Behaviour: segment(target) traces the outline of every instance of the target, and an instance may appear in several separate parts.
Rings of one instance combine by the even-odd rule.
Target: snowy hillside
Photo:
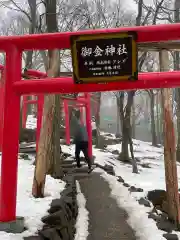
[[[121,144],[109,145],[105,151],[103,151],[93,148],[93,155],[96,157],[95,162],[102,165],[108,164],[113,166],[115,173],[116,177],[108,175],[100,169],[94,170],[102,173],[102,177],[108,182],[110,187],[112,191],[112,197],[115,198],[120,207],[124,207],[129,215],[128,223],[134,228],[138,237],[142,240],[160,240],[166,239],[162,236],[165,232],[158,229],[154,220],[148,218],[148,213],[151,209],[138,204],[138,200],[143,197],[146,197],[148,191],[156,189],[165,189],[165,179],[163,157],[163,149],[161,148],[152,147],[150,143],[134,140],[134,152],[135,156],[138,160],[139,175],[132,173],[132,166],[129,164],[125,164],[117,160],[118,155],[111,153],[115,150],[121,151]],[[117,176],[121,176],[128,185],[143,189],[143,192],[130,192],[127,187],[117,181]],[[62,148],[64,152],[68,152],[74,156],[74,146],[67,146],[63,145]],[[178,173],[180,173],[180,165],[178,163]],[[176,233],[180,240],[180,233]],[[179,185],[180,183],[180,174],[179,175]],[[108,137],[113,138],[114,135]]]
[[[147,208],[142,205],[139,205],[138,200],[141,198],[146,196],[148,191],[156,189],[165,189],[165,176],[164,169],[163,152],[163,148],[152,147],[151,143],[133,140],[134,144],[134,154],[138,164],[139,174],[132,173],[132,166],[129,164],[125,164],[118,160],[118,153],[121,149],[121,144],[109,145],[103,151],[99,149],[93,148],[93,155],[96,157],[94,162],[104,166],[106,164],[113,166],[116,176],[111,176],[107,174],[102,170],[98,168],[94,171],[100,172],[103,178],[108,182],[110,187],[112,191],[111,193],[113,198],[115,198],[118,204],[126,210],[129,215],[128,223],[133,227],[136,232],[136,235],[142,240],[159,240],[164,239],[163,235],[164,231],[158,230],[158,229],[154,220],[148,218],[148,212],[153,208]],[[117,181],[119,176],[130,186],[143,189],[139,192],[130,192],[127,187]],[[63,152],[73,155],[67,159],[72,160],[74,157],[74,145],[68,146],[62,145]],[[115,135],[103,132],[102,132],[100,133],[106,137],[104,138],[114,139]],[[177,167],[179,178],[179,185],[180,183],[180,164],[177,162]],[[88,217],[84,215],[83,219],[83,223],[86,219],[88,222]],[[176,233],[180,240],[180,233]],[[87,231],[83,234],[87,236]]]

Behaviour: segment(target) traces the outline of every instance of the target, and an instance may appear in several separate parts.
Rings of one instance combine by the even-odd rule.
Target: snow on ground
[[[122,163],[116,159],[118,155],[112,154],[112,151],[116,150],[120,151],[121,147],[121,144],[109,145],[104,152],[97,149],[93,147],[93,154],[96,158],[95,161],[101,165],[110,164],[114,167],[115,172],[116,176],[121,176],[127,183],[136,187],[143,188],[144,192],[136,193],[130,193],[127,188],[117,181],[116,177],[108,175],[103,171],[99,169],[94,170],[101,173],[103,178],[109,183],[111,190],[112,197],[114,197],[119,205],[120,206],[126,209],[129,215],[128,223],[134,228],[138,237],[142,240],[150,240],[159,239],[157,240],[165,239],[161,236],[164,232],[157,229],[155,222],[151,219],[148,218],[148,214],[149,208],[145,208],[144,206],[138,204],[137,199],[146,196],[147,192],[151,190],[158,189],[165,189],[165,178],[164,169],[163,152],[163,148],[159,148],[151,146],[151,143],[133,140],[134,144],[134,153],[135,157],[139,159],[138,166],[140,174],[136,174],[132,173],[132,169],[131,165]],[[78,231],[82,233],[83,239],[87,236],[88,213],[85,211],[85,200],[81,194],[79,189],[79,202],[81,202],[80,206],[84,209],[78,214],[82,214],[83,217],[78,216],[77,227]],[[62,151],[72,154],[74,157],[74,145],[68,146],[62,145]],[[104,132],[100,133],[105,136],[106,139],[114,139],[116,135],[112,134],[108,134]],[[178,179],[180,185],[180,164],[177,162]],[[80,227],[82,219],[84,219],[83,223],[84,231]],[[150,168],[145,168],[141,166],[144,164],[149,165]],[[176,232],[179,238],[180,240],[180,233]],[[34,122],[33,121],[30,117],[30,122]],[[79,240],[79,239],[76,234],[76,239]],[[68,158],[72,160],[72,157]]]
[[[76,229],[75,240],[86,240],[88,236],[88,224],[89,218],[88,216],[89,214],[86,208],[86,200],[83,194],[82,194],[79,182],[77,180],[76,184],[77,188],[77,198],[78,208],[78,213],[76,225]]]
[[[49,176],[48,175],[46,179],[45,194],[45,198],[37,199],[33,198],[31,193],[34,173],[34,168],[33,163],[34,159],[32,156],[30,160],[19,159],[18,174],[18,178],[17,201],[17,216],[21,216],[25,217],[25,226],[29,229],[24,232],[20,234],[14,234],[10,233],[0,232],[0,239],[5,240],[20,240],[24,237],[30,236],[36,234],[37,230],[42,228],[43,224],[40,219],[47,214],[47,210],[49,209],[51,201],[56,198],[60,198],[60,192],[65,188],[65,182],[58,180],[56,180]]]
[[[117,182],[116,178],[104,172],[103,171],[102,176],[109,184],[111,189],[111,193],[112,197],[116,200],[118,205],[126,210],[129,216],[128,221],[129,225],[136,231],[136,236],[140,238],[142,240],[152,240],[156,239],[160,240],[164,240],[164,237],[162,236],[164,232],[157,229],[154,220],[148,218],[148,216],[146,212],[146,208],[143,206],[138,204],[138,202],[136,201],[131,197],[129,192],[127,188]]]
[[[127,188],[117,181],[116,177],[108,175],[103,171],[99,169],[94,170],[101,172],[102,176],[109,184],[112,191],[112,197],[114,197],[119,205],[120,206],[126,209],[129,215],[128,223],[134,228],[138,237],[142,240],[152,240],[156,239],[160,240],[163,239],[162,234],[166,232],[158,230],[154,221],[148,218],[147,212],[151,209],[145,207],[138,204],[137,200],[141,198],[146,196],[148,191],[156,189],[165,189],[165,176],[164,171],[163,152],[163,148],[153,147],[150,143],[134,140],[134,151],[135,157],[141,161],[138,164],[140,174],[136,174],[132,173],[132,169],[131,165],[123,163],[117,160],[117,155],[110,153],[114,150],[121,150],[121,144],[111,145],[107,146],[107,151],[103,152],[93,147],[93,155],[96,156],[95,162],[96,162],[102,165],[111,164],[114,168],[116,176],[121,176],[127,183],[136,187],[143,188],[144,192],[135,192],[130,193]],[[69,146],[62,146],[62,150],[71,154],[74,156],[74,145]],[[149,168],[145,168],[140,165],[147,164],[151,167]],[[180,164],[177,164],[178,173],[180,173]],[[176,233],[180,240],[180,233]],[[180,174],[178,179],[180,185]],[[68,159],[72,159],[71,157]]]
[[[150,143],[141,142],[141,141],[134,140],[134,153],[135,157],[139,159],[141,163],[138,163],[140,172],[140,174],[133,174],[131,165],[126,165],[116,159],[115,155],[113,154],[108,153],[108,159],[106,157],[102,160],[103,159],[100,160],[101,164],[108,164],[108,161],[109,161],[115,165],[115,172],[117,176],[119,175],[126,180],[126,182],[132,185],[143,188],[145,191],[145,193],[150,190],[154,189],[155,187],[161,189],[165,189],[165,179],[164,170],[163,149],[161,148],[157,148],[150,145]],[[107,149],[110,151],[116,150],[120,150],[121,148],[121,144],[118,144],[110,146],[110,144]],[[150,168],[144,168],[139,164],[145,164],[149,165]],[[178,164],[178,168],[180,171],[180,169]],[[179,184],[180,182],[180,177],[179,179]]]
[[[37,124],[37,118],[33,115],[29,115],[27,116],[26,127],[28,129],[32,129],[36,128]]]
[[[101,130],[101,135],[104,136],[105,139],[115,139],[115,134],[109,133],[102,131]]]

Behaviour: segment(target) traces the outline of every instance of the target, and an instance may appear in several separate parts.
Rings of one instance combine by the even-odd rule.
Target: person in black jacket
[[[88,154],[88,134],[86,128],[80,121],[80,111],[75,111],[74,116],[75,116],[74,121],[74,127],[75,131],[74,134],[75,152],[75,157],[78,169],[79,168],[81,167],[80,160],[80,152],[82,151],[84,155],[86,161],[88,165],[89,171],[87,172],[91,172],[93,169],[92,170],[92,165],[91,160]]]

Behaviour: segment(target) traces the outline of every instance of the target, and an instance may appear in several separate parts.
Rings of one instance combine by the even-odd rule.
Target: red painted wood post
[[[0,152],[2,149],[2,135],[3,133],[2,134],[3,128],[3,117],[4,101],[4,81],[5,83],[4,74],[4,69],[2,69],[1,72],[0,92]]]
[[[65,128],[66,132],[65,130],[66,136],[66,144],[69,145],[70,145],[70,127],[69,118],[69,114],[68,101],[64,99],[64,106],[65,120]]]
[[[36,138],[36,154],[38,151],[38,146],[40,134],[42,121],[43,110],[44,100],[44,95],[40,94],[42,95],[38,95],[37,106],[37,123]]]
[[[17,184],[18,160],[19,138],[19,132],[20,110],[20,96],[14,91],[13,86],[14,83],[21,80],[21,54],[18,50],[14,45],[10,45],[6,53],[6,57],[5,80],[6,78],[5,86],[4,109],[4,118],[3,137],[2,152],[1,175],[0,202],[0,222],[6,222],[11,221],[16,219],[16,206]]]
[[[89,142],[88,149],[89,157],[93,158],[92,157],[92,133],[91,118],[91,110],[90,101],[90,97],[89,93],[85,93],[85,96],[87,100],[86,109],[86,124],[88,135],[88,144]]]

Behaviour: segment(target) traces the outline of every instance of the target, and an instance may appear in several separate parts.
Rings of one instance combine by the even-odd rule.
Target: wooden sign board
[[[71,48],[73,71],[73,75],[75,83],[103,83],[105,82],[137,80],[138,76],[137,65],[137,46],[136,42],[137,36],[136,32],[123,32],[119,33],[109,33],[85,35],[75,35],[71,36]]]

